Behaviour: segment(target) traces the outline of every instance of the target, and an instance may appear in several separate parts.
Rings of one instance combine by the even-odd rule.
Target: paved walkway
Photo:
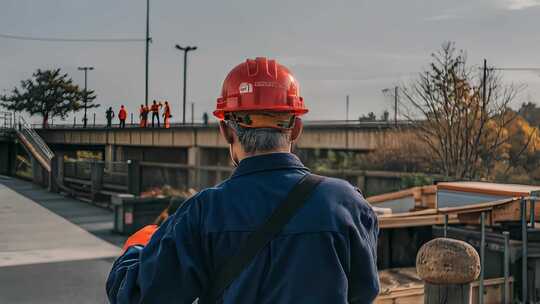
[[[115,236],[111,233],[112,225],[112,213],[107,210],[56,194],[51,193],[30,183],[7,177],[0,176],[0,283],[0,303],[106,303],[104,287],[105,281],[112,262],[120,251],[119,247],[112,244],[121,244],[124,238]]]

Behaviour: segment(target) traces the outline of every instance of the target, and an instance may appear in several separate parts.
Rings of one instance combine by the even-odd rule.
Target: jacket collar
[[[241,161],[231,177],[232,178],[257,172],[274,170],[285,169],[300,169],[304,170],[309,171],[309,169],[305,167],[297,156],[291,153],[269,153],[245,158]]]

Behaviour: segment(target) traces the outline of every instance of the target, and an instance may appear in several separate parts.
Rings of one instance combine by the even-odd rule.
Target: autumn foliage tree
[[[414,122],[416,135],[425,144],[438,171],[447,176],[458,179],[469,179],[486,177],[497,162],[511,163],[512,158],[509,147],[513,147],[514,158],[529,145],[530,139],[514,143],[509,129],[519,115],[508,107],[520,91],[520,87],[512,84],[504,84],[500,76],[491,69],[485,71],[467,66],[465,51],[455,49],[454,43],[449,42],[442,45],[441,50],[431,55],[433,59],[428,68],[412,83],[401,88],[404,116]]]
[[[87,99],[87,108],[92,108],[100,106],[92,103],[96,97],[93,91],[86,91],[79,88],[67,74],[62,73],[60,69],[48,70],[42,70],[38,69],[32,76],[32,78],[21,81],[20,87],[13,88],[10,94],[0,95],[0,104],[7,109],[10,110],[29,113],[31,116],[39,114],[42,118],[42,126],[46,128],[50,119],[54,117],[59,117],[63,119],[71,112],[75,112],[83,109],[84,105],[83,100]]]

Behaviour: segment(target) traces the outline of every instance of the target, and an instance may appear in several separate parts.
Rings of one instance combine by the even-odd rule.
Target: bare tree
[[[403,86],[401,90],[404,97],[402,101],[403,115],[409,120],[415,122],[415,133],[428,148],[435,164],[442,174],[459,179],[484,177],[496,161],[504,157],[504,149],[510,138],[506,130],[509,124],[517,117],[517,113],[511,110],[509,105],[516,97],[522,87],[512,84],[504,84],[500,76],[492,70],[481,71],[467,66],[465,51],[456,49],[453,42],[445,42],[437,53],[432,54],[433,60],[430,65],[417,79],[407,86]]]

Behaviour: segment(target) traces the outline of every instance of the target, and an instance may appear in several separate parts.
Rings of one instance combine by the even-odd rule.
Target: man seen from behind
[[[124,254],[114,262],[106,287],[110,303],[175,303],[190,304],[198,298],[200,304],[218,303],[231,304],[278,303],[341,304],[371,303],[378,294],[379,284],[376,263],[376,250],[378,223],[375,213],[359,191],[347,182],[339,179],[317,176],[319,182],[303,194],[301,200],[290,199],[304,181],[314,176],[290,150],[301,135],[303,123],[300,117],[308,111],[300,94],[298,83],[288,69],[275,61],[264,58],[256,58],[239,64],[226,77],[214,114],[219,120],[220,132],[229,145],[231,159],[236,168],[231,177],[214,187],[203,190],[188,200],[160,226],[148,226],[130,237],[124,247]],[[274,216],[292,202],[302,203],[279,228],[279,232],[267,241],[254,246],[258,236],[265,236],[260,227],[274,221]],[[238,260],[243,261],[238,272],[230,271]]]

